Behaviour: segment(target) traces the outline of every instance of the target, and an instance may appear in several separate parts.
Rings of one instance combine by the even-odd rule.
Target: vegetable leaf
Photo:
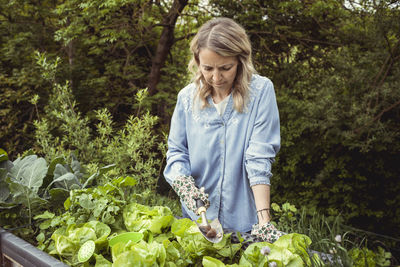
[[[44,158],[39,158],[35,155],[31,155],[24,158],[23,159],[19,158],[13,162],[14,166],[10,169],[9,175],[14,183],[17,183],[27,187],[35,193],[36,193],[43,182],[43,178],[44,178],[47,172],[47,164]]]
[[[168,207],[158,206],[151,207],[142,205],[137,203],[131,203],[125,207],[123,214],[124,220],[126,226],[129,231],[141,231],[150,230],[152,233],[159,234],[163,231],[162,230],[170,226],[174,219],[173,215],[171,211]]]

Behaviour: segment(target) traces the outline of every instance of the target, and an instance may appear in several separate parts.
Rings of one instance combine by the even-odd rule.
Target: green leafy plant
[[[43,199],[39,194],[39,190],[43,183],[43,180],[47,173],[48,167],[45,159],[37,157],[36,155],[31,155],[26,157],[17,159],[12,163],[13,167],[9,170],[6,181],[10,191],[10,197],[12,197],[12,202],[16,205],[21,205],[27,208],[28,213],[29,225],[32,221],[32,212],[43,205],[47,204],[47,200]]]
[[[100,168],[97,172],[89,176],[74,155],[70,156],[71,160],[70,164],[66,164],[66,159],[62,157],[54,158],[49,165],[45,159],[36,155],[28,153],[20,157],[13,161],[8,160],[6,152],[2,150],[0,166],[0,182],[1,186],[0,195],[0,218],[2,226],[8,228],[12,228],[27,227],[28,234],[33,231],[34,217],[47,209],[54,210],[60,209],[72,190],[75,189],[83,189],[89,185],[96,179],[101,177],[115,166],[108,166]],[[18,219],[12,221],[12,225],[10,225],[10,216]]]
[[[374,267],[376,266],[375,261],[375,253],[367,248],[365,247],[363,248],[354,248],[349,251],[350,255],[353,260],[353,266],[358,267],[367,266]]]
[[[285,232],[289,230],[293,229],[293,225],[297,222],[297,218],[296,215],[298,215],[298,211],[296,207],[295,206],[291,204],[286,202],[280,206],[276,203],[272,203],[271,206],[274,215],[275,216],[273,217],[278,219],[278,224],[281,230]]]
[[[108,241],[107,237],[111,234],[111,230],[108,225],[97,221],[89,221],[89,222],[77,225],[72,224],[67,227],[63,227],[59,228],[53,233],[51,238],[54,242],[54,249],[49,252],[50,255],[62,255],[65,262],[72,266],[75,266],[83,262],[82,259],[78,259],[80,250],[88,241],[92,241],[95,246],[94,253],[101,254],[103,250],[108,248]],[[89,260],[90,257],[87,257],[84,262]]]
[[[381,247],[367,247],[367,241],[373,239],[367,238],[363,232],[358,232],[354,229],[344,224],[342,216],[326,216],[318,212],[314,209],[309,210],[305,207],[299,209],[287,202],[281,205],[274,203],[270,204],[274,212],[273,217],[276,221],[277,228],[288,233],[301,233],[307,236],[313,241],[310,245],[308,251],[311,262],[313,266],[320,266],[319,261],[313,258],[315,254],[320,255],[324,260],[324,266],[353,266],[355,261],[360,263],[363,256],[369,255],[369,262],[381,266],[389,265],[392,258],[391,253],[386,251]]]
[[[376,265],[379,266],[383,266],[381,267],[387,266],[391,266],[391,262],[392,254],[380,246],[378,246],[377,250],[375,253],[376,256],[375,257]]]
[[[307,236],[299,234],[288,234],[280,238],[272,244],[271,243],[263,242],[254,243],[247,247],[243,252],[238,264],[229,264],[225,265],[224,262],[209,256],[203,257],[203,266],[275,266],[279,267],[288,266],[321,266],[323,263],[315,253],[312,260],[309,257],[307,250],[312,241]]]
[[[2,149],[0,149],[0,209],[8,209],[14,207],[15,205],[12,200],[12,198],[8,184],[6,180],[7,179],[7,175],[9,171],[13,167],[12,163],[8,160],[8,156],[7,152]]]
[[[41,248],[58,256],[62,260],[72,265],[78,265],[82,264],[76,257],[77,252],[86,241],[91,240],[96,243],[94,253],[84,262],[85,266],[91,266],[102,263],[106,266],[117,265],[134,265],[195,266],[199,264],[207,266],[350,266],[356,261],[352,258],[360,254],[347,251],[348,244],[355,245],[349,242],[346,235],[329,237],[335,229],[324,219],[325,228],[321,228],[321,236],[312,235],[315,241],[325,254],[312,249],[312,239],[308,236],[292,230],[304,226],[309,222],[308,227],[315,228],[314,222],[302,217],[303,211],[288,203],[280,207],[282,212],[294,212],[296,216],[288,216],[291,230],[272,244],[263,242],[250,244],[246,249],[242,249],[242,243],[232,243],[231,234],[225,234],[221,242],[214,244],[205,239],[195,223],[188,219],[176,219],[168,207],[162,206],[149,206],[137,203],[141,196],[132,190],[136,185],[136,181],[131,177],[119,177],[111,180],[105,184],[83,189],[75,189],[70,191],[70,196],[65,203],[65,210],[58,215],[46,212],[34,218],[40,222],[41,233],[37,237]],[[100,222],[109,227],[108,240],[125,233],[140,233],[142,238],[132,241],[125,239],[121,242],[108,243],[108,249],[105,243],[100,247],[96,242],[98,236],[94,237],[92,230],[87,229],[83,226],[90,221]],[[380,262],[387,264],[391,257],[382,249],[371,258],[376,265]],[[279,229],[279,222],[286,224],[285,219],[276,223]],[[80,240],[74,237],[79,232]],[[328,255],[330,259],[323,259]]]
[[[132,192],[132,188],[137,182],[131,177],[120,177],[112,179],[102,186],[91,187],[82,189],[74,189],[70,191],[67,198],[63,204],[63,209],[52,212],[45,211],[44,213],[36,215],[34,219],[39,223],[40,233],[35,237],[38,242],[38,247],[43,250],[50,251],[54,246],[50,238],[53,232],[57,229],[61,227],[65,228],[73,224],[82,224],[91,221],[98,221],[111,226],[114,232],[125,228],[123,224],[122,213],[123,208],[127,203]],[[108,167],[97,173],[100,175],[110,167]]]
[[[54,158],[60,156],[68,157],[74,153],[78,158],[83,159],[83,163],[94,169],[101,165],[115,165],[114,172],[119,175],[129,175],[135,178],[139,183],[138,190],[148,189],[155,191],[162,164],[158,149],[165,149],[164,140],[155,130],[159,119],[142,109],[147,93],[145,89],[138,91],[135,98],[138,104],[137,116],[130,116],[124,125],[116,129],[110,112],[106,109],[101,109],[94,112],[97,120],[92,120],[87,116],[83,116],[77,109],[75,98],[68,82],[62,85],[56,81],[56,73],[59,59],[47,60],[46,54],[36,53],[37,63],[43,69],[43,76],[52,85],[53,90],[49,98],[49,104],[45,107],[46,113],[33,123],[36,128],[37,152],[43,154],[47,158]],[[97,180],[100,185],[108,181]],[[96,131],[91,130],[92,124]]]
[[[85,189],[72,190],[69,197],[64,204],[65,209],[70,212],[73,213],[78,223],[81,223],[92,220],[97,220],[110,225],[113,225],[118,228],[118,222],[122,220],[122,211],[124,206],[129,202],[130,198],[129,196],[137,182],[136,180],[128,176],[126,177],[121,177],[115,178],[101,186],[93,187]]]
[[[130,231],[139,231],[148,230],[153,233],[160,234],[164,228],[170,227],[174,219],[173,215],[170,209],[165,207],[159,206],[150,207],[146,206],[136,203],[130,203],[129,205],[125,206],[123,214],[126,228]]]
[[[186,266],[200,262],[203,256],[212,255],[220,259],[232,259],[239,250],[242,244],[231,244],[230,239],[230,234],[225,235],[220,243],[214,244],[205,239],[195,223],[188,219],[176,219],[168,207],[156,206],[152,207],[139,204],[130,199],[130,202],[118,201],[119,207],[118,214],[112,214],[116,217],[122,218],[122,225],[118,219],[112,220],[104,220],[104,217],[93,220],[93,209],[81,207],[87,206],[81,197],[89,194],[91,189],[83,190],[71,190],[71,198],[76,200],[72,202],[70,198],[66,203],[67,211],[58,216],[46,212],[34,218],[42,221],[40,226],[43,232],[37,237],[42,241],[42,249],[53,255],[57,255],[65,262],[73,266],[81,264],[76,254],[89,239],[95,243],[94,255],[88,259],[85,264],[98,264],[102,262],[109,265],[113,263],[114,265],[141,264],[145,266],[170,264],[174,263],[177,266]],[[103,190],[107,188],[110,190],[103,196],[112,199],[120,198],[119,192],[124,192],[126,186],[133,186],[131,178],[113,179],[114,187],[111,183],[93,188]],[[111,244],[103,242],[105,234],[107,234],[107,240],[112,240],[117,236],[131,231],[135,231],[143,234],[140,241],[131,242],[127,240]],[[102,201],[102,197],[98,195],[89,205],[94,207],[100,205]],[[107,224],[107,231],[101,230],[102,234],[97,234],[96,229],[100,225],[102,230]],[[45,241],[45,235],[51,235],[50,241]],[[80,197],[74,197],[75,192]],[[112,206],[111,202],[106,206]],[[89,221],[89,224],[81,221]],[[96,228],[92,225],[96,222]],[[86,211],[87,216],[83,215]]]

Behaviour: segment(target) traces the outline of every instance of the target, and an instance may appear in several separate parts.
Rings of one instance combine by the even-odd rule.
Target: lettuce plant
[[[107,237],[110,235],[111,231],[110,227],[103,223],[96,221],[91,221],[84,224],[76,225],[77,224],[72,224],[67,227],[62,227],[56,230],[51,237],[54,242],[54,249],[48,253],[51,255],[62,255],[65,261],[70,265],[77,265],[81,262],[78,259],[78,252],[82,245],[89,240],[94,241],[95,245],[95,254],[102,254],[103,250],[108,248],[108,241]]]
[[[168,207],[158,206],[151,207],[143,205],[136,203],[131,203],[125,207],[123,214],[126,228],[130,231],[143,231],[148,230],[155,234],[159,234],[162,233],[162,230],[170,226],[174,219],[173,215],[171,211]]]

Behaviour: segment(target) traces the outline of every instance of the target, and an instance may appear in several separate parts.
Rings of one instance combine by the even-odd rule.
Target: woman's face
[[[207,83],[212,86],[215,91],[226,92],[230,92],[237,73],[238,60],[237,57],[231,56],[222,56],[216,53],[209,49],[205,48],[200,50],[199,55],[199,68]]]

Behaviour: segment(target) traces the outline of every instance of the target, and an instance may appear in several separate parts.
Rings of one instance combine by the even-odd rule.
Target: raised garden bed
[[[21,266],[28,267],[65,267],[69,265],[67,265],[46,253],[40,250],[34,246],[4,229],[0,228],[0,266],[9,267],[17,267]]]

